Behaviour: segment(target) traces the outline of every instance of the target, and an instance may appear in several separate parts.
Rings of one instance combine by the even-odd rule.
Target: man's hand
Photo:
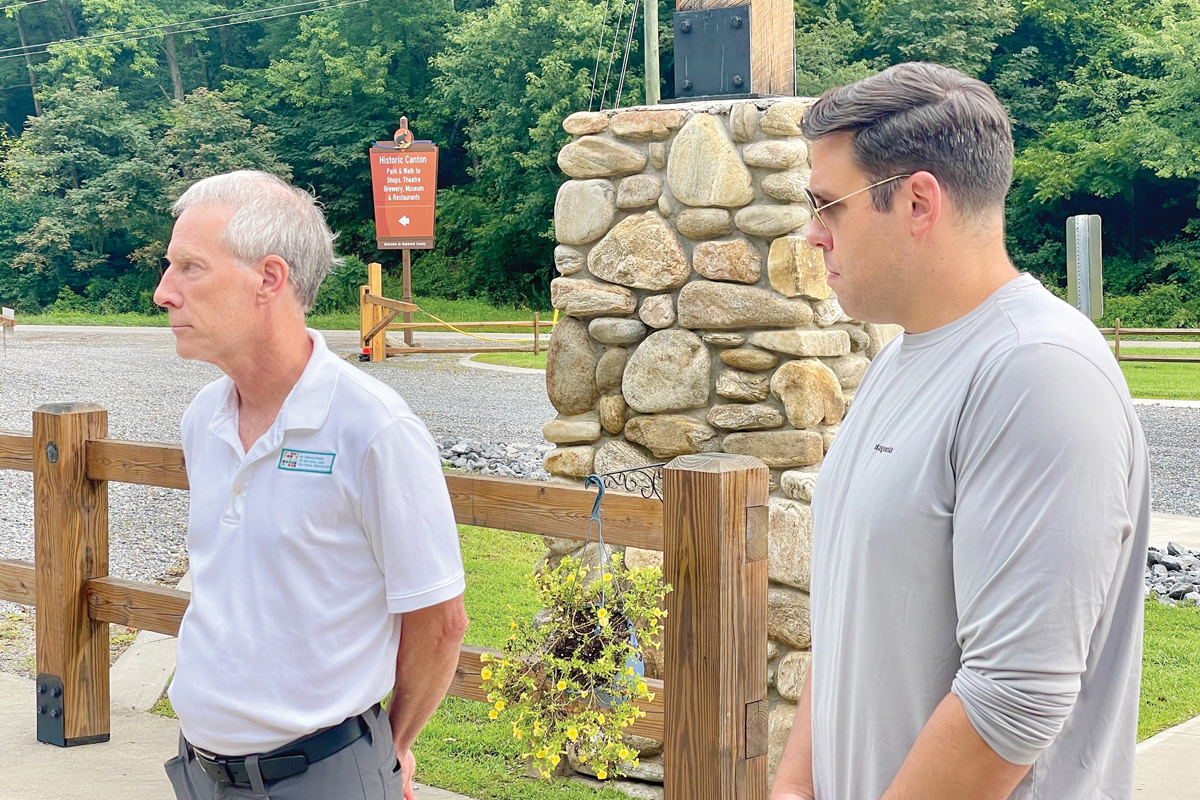
[[[467,622],[461,594],[454,599],[426,608],[402,614],[401,635],[397,656],[395,684],[388,712],[395,748],[405,773],[405,800],[416,800],[411,789],[412,772],[416,770],[411,748],[421,730],[443,699],[453,679]]]
[[[815,794],[812,767],[812,730],[811,715],[812,671],[810,666],[800,697],[790,734],[776,773],[770,800],[815,800]]]
[[[415,773],[416,765],[416,760],[411,750],[406,750],[399,758],[401,769],[403,776],[403,800],[417,800],[413,786],[413,777]]]

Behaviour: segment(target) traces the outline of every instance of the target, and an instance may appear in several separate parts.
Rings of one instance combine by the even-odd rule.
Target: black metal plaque
[[[674,15],[675,93],[677,99],[747,95],[751,93],[751,60],[750,5],[678,13]]]

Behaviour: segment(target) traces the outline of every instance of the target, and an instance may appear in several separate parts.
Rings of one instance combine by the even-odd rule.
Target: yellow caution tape
[[[459,328],[422,309],[418,305],[418,310],[437,321],[443,325],[463,335],[485,341],[509,344],[514,344],[517,340],[492,338],[470,333]]]

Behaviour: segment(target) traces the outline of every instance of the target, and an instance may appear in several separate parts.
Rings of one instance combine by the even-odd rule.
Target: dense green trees
[[[559,122],[572,110],[614,103],[624,42],[611,36],[615,16],[628,20],[633,0],[332,0],[298,4],[298,0],[45,0],[7,8],[0,24],[0,119],[8,133],[0,142],[0,300],[30,311],[57,301],[113,310],[146,309],[170,228],[169,203],[195,178],[241,165],[270,169],[318,192],[346,253],[393,264],[397,255],[376,253],[366,154],[370,141],[388,137],[403,112],[418,135],[441,144],[439,247],[416,258],[415,285],[420,292],[546,304],[552,269],[551,211],[560,176],[554,158],[566,140]],[[1063,219],[1074,212],[1104,215],[1107,290],[1116,294],[1148,292],[1137,307],[1167,324],[1200,324],[1200,43],[1200,0],[796,0],[799,91],[811,95],[903,60],[926,59],[953,65],[991,84],[1012,114],[1018,153],[1009,209],[1009,244],[1016,263],[1051,282],[1064,283]],[[637,103],[642,96],[640,26],[636,27],[620,103]],[[664,97],[672,96],[671,1],[659,0]],[[323,306],[354,296],[349,272]],[[609,24],[601,53],[597,39],[606,8]]]

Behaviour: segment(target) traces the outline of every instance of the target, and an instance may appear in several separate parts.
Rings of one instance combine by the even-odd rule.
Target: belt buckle
[[[193,750],[202,769],[210,778],[219,783],[234,784],[233,776],[229,766],[229,759],[193,746]]]

